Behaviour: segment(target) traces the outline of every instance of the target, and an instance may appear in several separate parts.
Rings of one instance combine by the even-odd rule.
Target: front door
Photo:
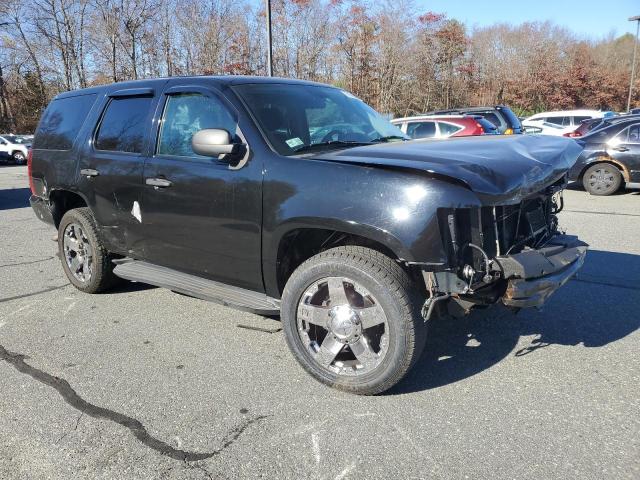
[[[143,196],[141,206],[141,235],[136,248],[147,261],[197,275],[258,291],[263,291],[261,268],[261,223],[262,169],[258,162],[249,160],[239,169],[224,161],[195,154],[191,147],[191,138],[197,131],[207,128],[226,129],[236,140],[239,134],[236,110],[219,94],[201,84],[188,86],[173,86],[166,91],[158,108],[157,136],[155,153],[145,162]]]
[[[608,147],[607,152],[614,160],[616,160],[626,168],[629,173],[629,181],[635,183],[640,182],[640,123],[636,123],[631,125],[621,132],[615,137],[615,144]]]

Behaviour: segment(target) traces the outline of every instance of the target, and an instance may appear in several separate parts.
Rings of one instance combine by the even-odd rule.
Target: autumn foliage
[[[626,107],[633,36],[627,35],[617,38],[593,31],[594,40],[581,38],[551,23],[498,24],[474,30],[440,12],[420,11],[411,0],[272,0],[274,70],[276,75],[330,83],[348,89],[380,111],[394,115],[407,115],[442,108],[471,105],[506,103],[518,113],[581,107],[622,110]],[[4,0],[0,8],[0,58],[0,131],[32,131],[45,105],[58,92],[103,83],[150,77],[201,74],[265,75],[267,70],[264,1],[252,0]],[[638,80],[633,105],[640,106],[640,84]]]

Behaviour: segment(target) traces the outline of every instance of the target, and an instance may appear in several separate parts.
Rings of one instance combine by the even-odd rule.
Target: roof
[[[532,115],[527,119],[535,119],[539,117],[568,116],[580,116],[603,117],[606,111],[597,110],[593,109],[576,109],[574,110],[563,110],[542,112]]]
[[[216,83],[221,86],[226,85],[254,84],[258,83],[265,84],[292,84],[322,86],[337,88],[326,84],[315,82],[288,78],[259,76],[229,75],[215,76],[201,75],[199,76],[183,76],[163,77],[148,79],[143,79],[112,83],[64,92],[58,95],[56,98],[62,98],[93,93],[98,93],[107,88],[111,89],[115,87],[119,89],[130,88],[150,87],[171,80],[180,79],[186,81],[208,79]]]
[[[507,107],[501,105],[494,106],[485,106],[465,107],[434,111],[426,112],[425,115],[439,115],[448,114],[463,113],[482,112],[490,110],[494,110]]]
[[[391,123],[397,123],[405,121],[423,120],[427,120],[434,119],[442,120],[446,118],[473,118],[465,115],[460,115],[453,114],[449,115],[419,115],[406,117],[396,118],[391,120]]]

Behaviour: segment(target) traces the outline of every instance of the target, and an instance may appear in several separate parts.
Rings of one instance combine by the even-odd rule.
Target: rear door
[[[112,250],[122,253],[127,253],[131,243],[131,234],[137,228],[139,223],[137,212],[139,204],[145,155],[153,108],[157,99],[154,95],[154,89],[150,87],[112,91],[103,101],[102,112],[81,157],[79,164],[79,190],[83,192],[94,215],[102,230],[103,237]]]
[[[195,154],[191,147],[192,136],[201,129],[210,128],[225,129],[239,141],[243,138],[238,126],[238,111],[205,80],[188,85],[172,84],[164,93],[157,110],[154,134],[156,138],[153,156],[147,159],[144,169],[144,190],[141,206],[142,234],[135,247],[140,256],[153,263],[257,291],[263,290],[261,262],[262,188],[262,166],[256,159],[251,159],[251,150],[246,153],[246,161],[234,166],[224,161]]]
[[[621,164],[628,170],[630,178],[630,182],[640,182],[640,123],[635,123],[626,128],[616,136],[613,144],[608,145],[607,151],[608,155]]]

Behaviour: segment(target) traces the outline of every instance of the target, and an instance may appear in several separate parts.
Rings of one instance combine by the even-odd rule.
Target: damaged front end
[[[462,208],[443,208],[438,210],[438,219],[443,244],[449,262],[439,271],[424,271],[423,275],[429,296],[423,309],[423,314],[427,320],[437,311],[457,316],[465,315],[475,308],[488,306],[500,302],[509,308],[541,307],[551,294],[570,279],[583,264],[587,248],[586,244],[573,236],[566,235],[559,231],[557,214],[563,209],[562,190],[566,184],[566,176],[555,183],[515,204]]]

